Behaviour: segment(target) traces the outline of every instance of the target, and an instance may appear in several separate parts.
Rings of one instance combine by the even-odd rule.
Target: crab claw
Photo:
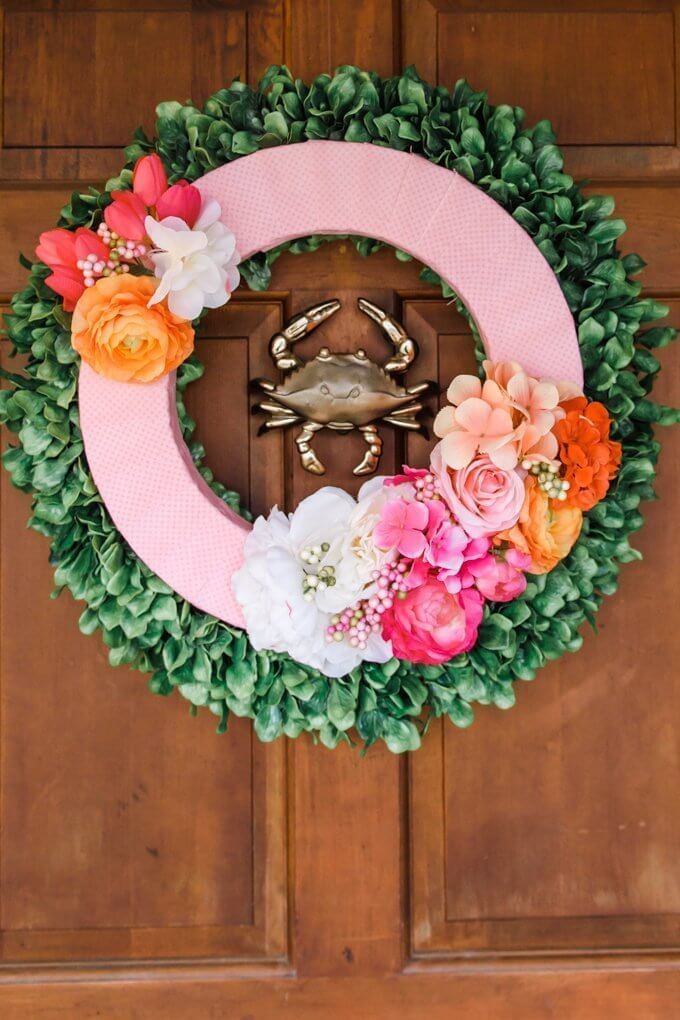
[[[382,366],[387,373],[400,373],[406,371],[415,358],[418,352],[418,347],[414,340],[410,338],[402,326],[393,317],[371,302],[364,298],[358,298],[358,307],[379,325],[395,350],[395,356],[390,359]]]
[[[336,298],[307,308],[289,321],[281,333],[288,339],[294,342],[313,330],[340,309],[341,303]]]
[[[338,300],[332,300],[309,307],[291,319],[283,329],[272,337],[269,346],[269,351],[278,368],[284,371],[289,371],[300,366],[303,362],[292,353],[290,346],[312,331],[339,309],[341,305]]]

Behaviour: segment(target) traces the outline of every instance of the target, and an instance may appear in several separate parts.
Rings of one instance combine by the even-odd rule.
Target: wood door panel
[[[518,10],[472,13],[440,9],[437,57],[441,80],[453,81],[454,76],[467,78],[472,84],[494,81],[494,89],[490,101],[524,107],[530,124],[549,115],[558,130],[561,145],[675,144],[673,85],[673,16],[670,10],[626,11],[571,11],[566,3],[560,11]],[[609,87],[618,67],[636,63],[636,75],[617,80],[616,90]]]
[[[443,725],[411,761],[412,950],[414,957],[557,952],[680,950],[680,885],[676,863],[680,834],[676,786],[665,779],[675,773],[680,755],[680,740],[675,723],[680,707],[680,677],[675,667],[680,641],[674,622],[678,609],[676,578],[680,569],[678,549],[658,539],[680,512],[677,472],[680,465],[680,435],[666,432],[656,489],[661,501],[645,505],[646,525],[632,540],[644,560],[623,567],[619,593],[606,600],[598,617],[599,636],[586,632],[583,650],[543,669],[535,683],[516,685],[518,704],[513,710],[513,725],[496,709],[477,707],[475,725],[467,732]],[[666,350],[658,399],[670,401],[680,389],[680,372],[672,351]],[[672,319],[680,325],[680,298],[671,299]],[[667,608],[669,626],[659,626],[659,605]]]
[[[11,0],[7,5],[2,43],[5,81],[0,156],[0,179],[61,179],[104,180],[117,170],[121,161],[117,148],[127,145],[139,124],[152,133],[156,104],[162,100],[191,98],[199,105],[213,92],[237,78],[255,81],[268,64],[282,60],[282,0],[247,0],[206,5],[188,0],[170,0],[142,4],[129,0],[90,0],[60,4],[58,8],[40,0]],[[77,61],[64,58],[75,51],[80,55]]]
[[[140,674],[109,666],[101,638],[78,633],[79,606],[67,594],[50,603],[53,580],[45,541],[24,528],[30,504],[3,473],[0,494],[3,562],[0,576],[2,815],[0,851],[1,961],[23,961],[192,957],[280,959],[286,952],[285,808],[284,745],[260,745],[246,720],[233,720],[228,737],[216,738],[210,715],[192,721],[186,703],[176,695],[166,704],[151,697]],[[249,459],[229,454],[248,448],[247,361],[233,358],[232,346],[246,352],[246,341],[230,341],[229,334],[267,338],[280,322],[280,306],[270,301],[257,306],[235,304],[212,318],[206,332],[224,336],[203,340],[212,372],[194,386],[191,405],[200,433],[208,434],[217,469],[231,486],[248,493]],[[215,417],[216,396],[226,379],[232,428],[242,423],[243,435],[224,434],[220,442]],[[262,498],[270,498],[261,482]]]
[[[258,431],[262,418],[251,415],[251,406],[255,401],[249,393],[251,380],[273,373],[268,348],[270,338],[283,324],[283,301],[239,301],[235,299],[227,307],[209,313],[200,330],[201,336],[196,345],[197,354],[205,367],[204,375],[187,389],[186,408],[198,423],[196,437],[204,446],[206,454],[205,462],[219,482],[240,494],[243,504],[255,514],[265,513],[276,504],[283,505],[285,497],[282,435],[275,432],[259,436]]]
[[[583,650],[542,671],[534,684],[518,684],[512,715],[479,706],[471,731],[435,721],[417,754],[399,759],[383,748],[327,750],[306,737],[262,746],[246,720],[231,720],[228,737],[217,737],[208,712],[193,721],[182,698],[152,699],[140,674],[108,666],[101,638],[78,633],[79,607],[65,594],[53,604],[45,539],[24,530],[29,501],[2,479],[0,537],[0,1014],[49,1020],[262,1017],[440,1018],[664,1018],[674,1015],[679,988],[680,910],[678,803],[677,549],[665,539],[677,518],[678,437],[664,429],[658,503],[645,505],[646,526],[634,540],[646,559],[623,569],[620,592],[602,608],[599,637],[587,633]],[[552,117],[565,154],[565,170],[598,193],[612,193],[629,228],[622,247],[646,257],[645,291],[669,300],[680,325],[680,266],[677,253],[680,159],[677,141],[678,0],[398,0],[327,0],[7,0],[0,15],[2,74],[0,153],[0,303],[26,282],[16,251],[30,255],[73,187],[103,182],[121,167],[121,148],[138,124],[150,125],[159,99],[202,99],[237,75],[254,85],[268,64],[283,60],[305,80],[347,62],[391,75],[412,62],[426,79],[451,86],[464,74],[495,101],[523,103],[529,121]],[[358,435],[320,434],[314,444],[329,471],[319,480],[300,469],[293,431],[259,436],[249,380],[278,377],[267,350],[270,336],[289,316],[314,301],[340,296],[343,310],[296,349],[307,358],[324,345],[339,350],[363,346],[382,360],[389,351],[377,327],[355,308],[361,294],[394,311],[422,347],[408,380],[438,379],[442,390],[457,372],[475,370],[471,338],[465,321],[389,249],[363,260],[345,240],[312,254],[280,256],[268,294],[239,293],[228,307],[206,316],[196,348],[207,370],[186,394],[211,471],[258,514],[277,503],[289,508],[323,483],[359,490],[352,469],[365,450]],[[430,442],[383,427],[382,473],[427,460]],[[677,354],[669,348],[658,399],[678,403]],[[72,61],[74,39],[91,41]]]
[[[402,64],[414,63],[424,77],[451,87],[458,78],[466,77],[473,87],[488,90],[490,102],[518,105],[526,110],[528,123],[549,118],[568,157],[567,171],[578,177],[637,178],[643,175],[676,178],[680,165],[674,96],[678,65],[674,39],[679,9],[676,0],[601,0],[597,5],[571,0],[556,4],[543,0],[515,0],[500,7],[494,0],[402,0]]]
[[[397,20],[396,5],[362,0],[342,0],[341,4],[332,1],[289,0],[288,7],[290,22],[290,55],[289,62],[294,74],[306,80],[343,64],[352,64],[375,71],[385,77],[394,72],[395,38],[397,34]]]

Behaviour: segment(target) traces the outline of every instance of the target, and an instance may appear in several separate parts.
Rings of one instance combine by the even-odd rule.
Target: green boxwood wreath
[[[14,297],[6,329],[16,352],[27,356],[25,374],[4,373],[13,386],[0,394],[0,418],[20,439],[2,458],[16,486],[34,496],[29,525],[50,538],[56,585],[86,603],[79,627],[88,635],[101,628],[112,666],[126,664],[149,674],[151,691],[168,696],[175,688],[195,706],[207,706],[225,731],[230,713],[252,717],[260,740],[310,731],[332,748],[354,727],[366,746],[383,739],[393,752],[416,749],[430,717],[445,714],[460,728],[473,722],[473,702],[509,708],[514,702],[513,682],[533,679],[541,665],[581,646],[580,625],[593,622],[603,597],[616,591],[619,565],[639,557],[628,537],[643,524],[640,501],[650,498],[659,448],[651,426],[678,421],[678,412],[647,399],[660,366],[652,351],[671,342],[676,332],[667,327],[640,328],[667,315],[666,306],[640,296],[641,284],[632,278],[645,266],[636,254],[621,256],[616,245],[626,225],[612,216],[612,198],[586,195],[567,173],[548,120],[526,128],[521,108],[492,104],[462,80],[451,91],[424,83],[412,68],[390,79],[347,65],[306,85],[282,66],[269,68],[256,91],[238,81],[210,96],[203,109],[168,101],[157,107],[157,137],[151,141],[140,130],[126,151],[126,168],[100,192],[75,193],[61,212],[60,227],[97,226],[111,189],[131,187],[131,168],[142,154],[157,151],[171,180],[195,180],[214,168],[264,147],[327,138],[375,144],[415,152],[470,179],[502,205],[531,236],[556,273],[577,324],[588,397],[604,402],[614,419],[614,436],[623,443],[622,471],[605,500],[586,514],[582,534],[569,557],[548,574],[532,578],[524,594],[509,604],[487,607],[476,647],[442,667],[366,663],[341,680],[331,681],[283,655],[254,652],[244,633],[192,608],[144,566],[118,534],[89,475],[79,427],[77,397],[78,357],[70,344],[70,317],[44,282],[47,266],[21,258],[30,275],[26,288]],[[246,516],[237,497],[214,480],[181,399],[186,387],[203,372],[194,356],[179,370],[177,399],[183,432],[199,471],[223,500]],[[310,251],[329,239],[315,235],[252,257],[240,267],[250,288],[267,289],[271,264],[283,250]],[[381,247],[377,241],[354,238],[357,249],[366,256]],[[422,278],[441,285],[445,297],[456,297],[431,270],[423,269]]]

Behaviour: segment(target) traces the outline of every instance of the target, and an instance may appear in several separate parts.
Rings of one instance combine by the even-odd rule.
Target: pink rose
[[[487,600],[499,602],[508,602],[518,597],[526,589],[527,581],[525,572],[531,565],[531,557],[515,549],[510,548],[504,554],[497,550],[494,555],[490,553],[476,561],[469,563],[467,566],[477,588]]]
[[[525,497],[524,485],[520,474],[515,470],[506,470],[498,467],[485,455],[477,456],[466,466],[458,470],[448,468],[444,462],[440,443],[433,450],[431,460],[432,471],[439,483],[442,495],[460,524],[470,537],[474,538],[492,535],[512,527],[517,522]]]
[[[473,589],[466,589],[456,594],[451,594],[442,582],[431,577],[424,584],[395,599],[392,607],[382,615],[382,635],[391,641],[395,656],[414,663],[438,665],[449,661],[458,654],[471,648],[477,638],[477,631],[483,615],[483,600],[480,594]]]

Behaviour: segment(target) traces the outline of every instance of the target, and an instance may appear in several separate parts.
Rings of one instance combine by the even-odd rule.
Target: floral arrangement
[[[405,466],[401,475],[373,479],[363,485],[356,501],[344,491],[326,486],[307,498],[288,516],[275,507],[267,518],[259,517],[245,544],[245,563],[232,582],[244,610],[250,640],[255,648],[283,652],[333,678],[348,674],[363,661],[384,663],[395,657],[422,665],[442,665],[475,646],[486,603],[510,603],[527,589],[527,575],[548,573],[570,552],[582,529],[583,513],[604,498],[621,462],[621,444],[609,438],[611,421],[604,405],[588,401],[570,385],[531,378],[517,362],[483,363],[485,380],[461,374],[448,386],[448,405],[438,413],[434,428],[440,440],[433,450],[427,470]]]
[[[124,167],[103,189],[75,192],[63,208],[57,228],[42,235],[34,259],[22,258],[27,284],[12,300],[6,331],[25,368],[4,374],[10,384],[0,392],[0,420],[18,439],[2,456],[14,484],[32,495],[30,526],[49,538],[56,585],[85,603],[79,626],[86,635],[100,630],[112,665],[126,664],[148,674],[150,690],[163,696],[178,691],[193,707],[210,710],[224,731],[231,715],[249,716],[260,740],[311,732],[331,748],[354,732],[366,746],[380,740],[396,753],[416,749],[430,717],[444,715],[459,728],[472,724],[475,705],[513,706],[517,681],[532,681],[544,664],[581,647],[583,622],[593,623],[604,598],[617,590],[620,565],[640,557],[629,541],[644,522],[643,502],[651,497],[659,447],[655,428],[677,422],[679,412],[652,399],[660,363],[655,354],[675,338],[665,306],[641,293],[642,258],[618,248],[625,228],[608,196],[585,194],[568,174],[548,121],[529,126],[517,106],[495,106],[463,80],[450,90],[422,81],[413,68],[389,79],[359,68],[344,67],[306,83],[282,67],[271,67],[256,88],[235,80],[203,105],[160,103],[153,139],[138,131],[126,150]],[[177,365],[177,403],[182,433],[201,476],[221,500],[248,518],[239,497],[213,478],[183,405],[183,392],[203,371],[192,351],[194,319],[203,309],[226,301],[241,277],[250,288],[265,290],[280,251],[313,251],[326,239],[318,236],[291,241],[239,263],[232,236],[192,182],[219,166],[267,147],[319,138],[343,139],[406,150],[462,175],[492,197],[531,237],[557,277],[577,328],[585,378],[583,394],[530,378],[516,366],[486,366],[483,378],[455,379],[436,425],[438,440],[428,469],[405,468],[401,477],[371,481],[354,500],[345,493],[322,491],[311,497],[329,515],[322,533],[307,500],[290,517],[277,510],[255,522],[238,587],[245,611],[262,588],[267,612],[250,621],[248,634],[198,610],[162,582],[121,538],[92,480],[84,452],[77,405],[79,359],[119,380],[150,382]],[[378,250],[381,242],[358,236],[352,241],[364,256]],[[422,277],[455,300],[448,284],[426,267]],[[349,674],[332,678],[305,662],[322,662],[329,673],[350,667]],[[286,650],[293,629],[299,637],[292,660]]]
[[[221,206],[213,199],[203,202],[199,190],[183,178],[169,187],[164,166],[157,153],[140,157],[134,168],[131,190],[114,190],[97,230],[81,227],[73,231],[61,227],[41,234],[35,256],[51,269],[44,283],[63,298],[64,311],[72,312],[72,347],[98,373],[121,382],[149,382],[177,368],[194,350],[194,330],[191,324],[205,308],[216,308],[226,303],[239,282],[238,257],[234,236],[221,221]]]

